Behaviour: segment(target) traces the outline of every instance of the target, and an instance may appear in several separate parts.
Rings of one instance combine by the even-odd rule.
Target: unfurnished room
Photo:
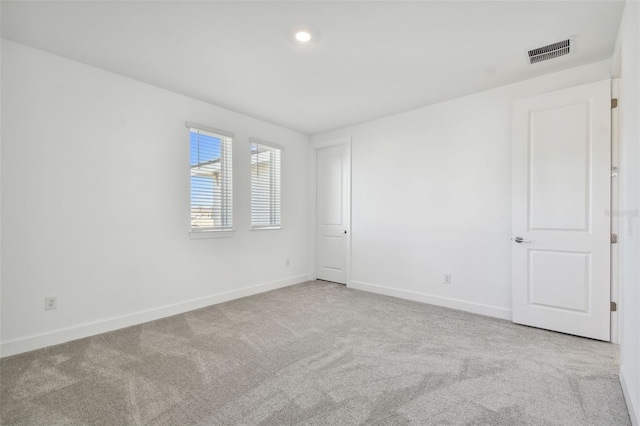
[[[0,425],[623,425],[640,425],[640,0],[562,1],[253,1],[1,0],[0,9]]]

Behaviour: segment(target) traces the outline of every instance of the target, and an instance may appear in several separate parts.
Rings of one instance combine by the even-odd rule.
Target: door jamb
[[[309,168],[309,179],[310,185],[309,189],[310,199],[310,227],[309,231],[310,237],[310,257],[309,261],[310,267],[310,276],[312,280],[317,280],[317,243],[316,239],[317,233],[317,150],[343,145],[346,145],[347,159],[347,185],[346,189],[347,195],[346,217],[347,239],[347,251],[345,263],[346,271],[346,286],[351,287],[351,243],[352,239],[351,220],[351,183],[352,179],[351,172],[351,152],[352,146],[351,139],[351,135],[329,140],[310,143]]]
[[[611,301],[616,303],[617,310],[611,314],[610,342],[619,345],[625,336],[621,335],[623,317],[620,312],[624,308],[623,293],[624,279],[623,272],[625,236],[620,234],[624,228],[623,223],[625,216],[620,214],[620,209],[624,204],[622,189],[623,176],[625,171],[620,168],[622,156],[621,131],[621,110],[624,102],[620,102],[622,81],[622,54],[620,33],[614,49],[611,73],[611,98],[618,98],[617,108],[612,109],[611,118],[611,167],[618,167],[618,176],[611,180],[611,208],[612,212],[610,216],[612,233],[618,234],[618,243],[611,246]]]
[[[611,312],[610,325],[610,342],[616,344],[620,344],[620,306],[621,290],[620,292],[621,251],[620,224],[620,140],[620,101],[617,106],[611,110],[611,162],[612,172],[614,167],[618,170],[617,176],[611,178],[611,212],[610,216],[611,226],[611,233],[618,235],[618,244],[611,244],[610,258],[611,274],[610,289],[611,287],[611,301],[616,303],[617,310]],[[611,98],[619,98],[619,90],[620,80],[614,71],[614,75],[611,81]],[[618,62],[616,68],[620,67]]]

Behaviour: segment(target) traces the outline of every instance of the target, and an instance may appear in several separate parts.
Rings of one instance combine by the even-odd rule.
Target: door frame
[[[611,109],[611,165],[612,169],[611,188],[611,210],[610,219],[611,233],[618,235],[618,243],[611,244],[610,274],[611,297],[611,301],[617,303],[617,310],[611,312],[610,342],[616,344],[620,344],[620,337],[619,333],[621,316],[619,315],[621,303],[620,278],[622,236],[620,230],[623,229],[620,223],[621,218],[620,213],[620,158],[620,102],[618,102],[618,106]],[[619,91],[620,79],[614,74],[611,80],[611,98],[619,99]],[[613,170],[614,166],[618,171],[617,176],[613,177]]]
[[[352,147],[351,138],[351,134],[343,137],[310,143],[309,168],[310,219],[310,257],[309,261],[310,267],[310,276],[312,280],[317,280],[317,176],[317,151],[323,149],[342,145],[346,146],[347,164],[347,181],[346,192],[347,200],[346,213],[347,221],[346,225],[347,231],[347,253],[345,261],[346,269],[346,286],[351,287],[351,243],[352,239],[351,220],[351,205],[352,201],[351,196],[351,151]]]
[[[618,234],[618,243],[611,246],[611,300],[617,304],[617,310],[611,312],[611,343],[620,345],[624,337],[621,332],[623,316],[619,313],[624,309],[623,294],[624,279],[623,272],[625,235],[624,234],[624,223],[625,217],[620,209],[624,207],[625,202],[622,184],[625,171],[622,166],[621,123],[621,109],[624,104],[621,100],[621,88],[623,84],[622,75],[622,53],[619,34],[614,50],[611,73],[611,97],[618,99],[617,108],[611,110],[611,144],[612,148],[611,165],[618,168],[618,176],[611,179],[611,232]]]

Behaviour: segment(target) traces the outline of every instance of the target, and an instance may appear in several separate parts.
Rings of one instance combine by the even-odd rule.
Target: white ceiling
[[[195,2],[179,1],[161,2],[86,1],[2,2],[2,36],[10,39],[306,133],[313,134],[407,110],[448,99],[611,57],[624,4],[618,1],[446,2]],[[575,34],[576,54],[528,66],[525,50],[558,41]],[[309,45],[300,45],[292,39],[295,29],[309,28],[315,37]]]

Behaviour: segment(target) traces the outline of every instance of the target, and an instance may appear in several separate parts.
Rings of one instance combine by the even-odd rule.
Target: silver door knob
[[[520,243],[531,243],[531,241],[529,240],[524,240],[521,236],[520,238],[519,236],[515,238],[515,242]]]

